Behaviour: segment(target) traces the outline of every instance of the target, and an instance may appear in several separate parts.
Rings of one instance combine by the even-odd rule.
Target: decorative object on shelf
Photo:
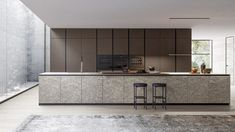
[[[128,66],[127,65],[123,65],[122,68],[123,73],[128,73]]]
[[[204,71],[204,73],[209,74],[211,73],[212,69],[210,68],[205,68]]]
[[[160,71],[156,71],[156,68],[153,66],[148,66],[148,73],[160,73]]]
[[[197,73],[198,71],[199,70],[195,67],[193,67],[191,72],[193,73]]]
[[[153,66],[148,66],[148,70],[151,71],[155,71],[155,67]]]
[[[205,63],[202,63],[201,66],[201,73],[204,73],[204,71],[206,68],[206,67]]]

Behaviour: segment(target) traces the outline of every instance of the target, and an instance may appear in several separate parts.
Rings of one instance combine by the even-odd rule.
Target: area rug
[[[17,128],[15,132],[235,132],[235,116],[229,115],[168,115],[91,115],[87,116],[83,115],[79,116],[61,115],[48,116],[36,115],[32,115]]]

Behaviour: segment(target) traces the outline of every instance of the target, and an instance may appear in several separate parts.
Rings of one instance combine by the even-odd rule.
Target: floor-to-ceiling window
[[[212,61],[213,60],[212,57],[212,40],[193,40],[192,43],[192,67],[194,67],[200,69],[200,67],[203,63],[205,64],[207,68],[211,68],[213,67],[212,64],[213,64]]]
[[[21,86],[33,81],[38,81],[38,73],[44,72],[45,68],[45,41],[46,36],[45,33],[47,28],[45,28],[45,24],[31,11],[19,0],[0,0],[0,96],[3,96],[9,93],[19,90]]]

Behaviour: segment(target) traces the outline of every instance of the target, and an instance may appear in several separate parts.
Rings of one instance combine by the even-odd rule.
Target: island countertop
[[[152,87],[151,87],[153,83],[166,83],[167,87],[167,102],[170,104],[230,104],[230,76],[227,74],[198,74],[174,72],[165,72],[152,74],[150,73],[133,73],[111,72],[85,72],[81,73],[77,72],[48,72],[40,74],[39,79],[39,104],[133,104],[133,84],[139,82],[147,84],[148,103],[151,103],[152,99]],[[162,93],[159,90],[158,93]]]
[[[188,72],[169,72],[153,73],[130,73],[114,72],[44,72],[46,73],[41,73],[40,76],[231,76],[228,74],[218,74],[214,73],[208,74],[192,73]]]

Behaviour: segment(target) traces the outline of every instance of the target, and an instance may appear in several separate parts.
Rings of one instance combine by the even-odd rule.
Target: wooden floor
[[[174,105],[168,106],[168,110],[164,110],[159,106],[157,110],[151,109],[150,105],[148,110],[143,109],[140,105],[138,110],[133,110],[133,106],[123,105],[125,106],[113,105],[68,105],[64,106],[60,105],[56,106],[38,106],[38,86],[0,105],[0,132],[11,132],[22,122],[30,115],[82,115],[80,114],[86,115],[103,114],[101,115],[108,114],[165,114],[172,114],[195,115],[210,115],[214,114],[219,115],[235,115],[235,89],[234,85],[231,89],[231,106],[225,105],[178,105]]]

